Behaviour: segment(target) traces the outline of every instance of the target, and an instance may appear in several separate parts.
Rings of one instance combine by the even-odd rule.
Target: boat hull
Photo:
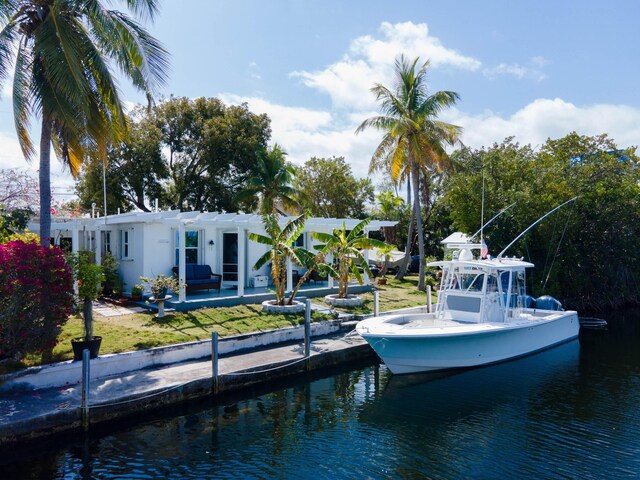
[[[556,312],[553,320],[534,322],[528,324],[490,330],[481,330],[465,333],[443,334],[441,329],[432,333],[414,334],[388,333],[371,331],[366,327],[362,328],[359,323],[358,333],[368,342],[392,373],[403,374],[449,369],[473,367],[501,362],[536,352],[577,338],[579,331],[579,320],[576,312]]]

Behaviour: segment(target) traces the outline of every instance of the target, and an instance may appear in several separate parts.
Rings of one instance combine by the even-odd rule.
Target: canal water
[[[0,459],[0,477],[4,479],[32,478],[165,479],[241,478],[382,479],[392,478],[469,479],[565,478],[586,479],[640,478],[640,312],[612,315],[608,333],[583,332],[580,339],[538,354],[507,363],[445,375],[392,376],[383,366],[370,366],[253,394],[250,398],[230,398],[218,405],[208,403],[177,409],[170,413],[113,427],[107,432],[94,432],[90,438],[68,439]]]

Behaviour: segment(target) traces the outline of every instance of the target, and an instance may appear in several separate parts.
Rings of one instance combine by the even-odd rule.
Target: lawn
[[[115,353],[138,350],[211,338],[212,331],[217,331],[221,337],[270,330],[304,324],[304,314],[284,315],[267,314],[261,311],[261,304],[214,308],[205,308],[188,312],[177,312],[160,319],[149,313],[144,313],[113,317],[105,317],[94,313],[94,334],[103,337],[100,354]],[[398,282],[389,278],[387,285],[379,287],[380,297],[380,310],[385,311],[426,304],[426,294],[417,290],[417,277],[407,277],[404,281]],[[73,358],[70,339],[82,336],[82,318],[73,316],[64,326],[57,345],[50,356],[44,359],[39,355],[29,355],[24,361],[17,364],[0,367],[0,373],[38,364],[68,360]],[[340,310],[350,313],[359,314],[373,313],[373,293],[363,293],[364,303],[361,307]],[[329,320],[334,317],[328,312],[312,312],[312,322]],[[317,304],[323,304],[321,297],[312,300]]]
[[[380,312],[384,312],[398,309],[425,305],[427,301],[425,292],[417,290],[418,276],[408,276],[402,281],[393,280],[393,277],[387,277],[387,284],[377,287],[379,294],[379,304]],[[361,294],[364,303],[359,307],[341,308],[339,310],[350,313],[357,314],[366,314],[373,313],[373,292]],[[432,287],[432,303],[435,303],[436,295],[436,289]],[[316,302],[320,302],[319,298]]]

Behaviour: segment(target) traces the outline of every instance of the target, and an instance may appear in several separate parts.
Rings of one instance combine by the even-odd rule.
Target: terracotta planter
[[[377,279],[378,286],[379,285],[386,285],[387,281],[388,280],[384,277],[381,277]]]

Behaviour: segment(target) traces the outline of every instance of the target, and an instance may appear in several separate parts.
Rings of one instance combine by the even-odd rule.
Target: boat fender
[[[551,296],[546,295],[539,297],[535,300],[536,308],[543,310],[551,310],[558,311],[563,310],[562,304],[556,299]]]

